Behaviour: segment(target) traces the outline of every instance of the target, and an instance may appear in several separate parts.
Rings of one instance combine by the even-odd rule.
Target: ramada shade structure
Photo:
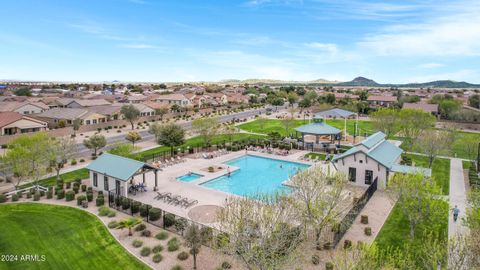
[[[320,143],[319,142],[319,136],[330,135],[331,137],[331,142],[333,143],[337,138],[341,137],[341,130],[340,130],[325,123],[323,117],[320,117],[314,116],[313,121],[314,122],[295,128],[296,131],[301,133],[302,134],[302,138],[303,146],[305,146],[305,141],[304,139],[305,135],[314,135],[316,138],[316,144]]]
[[[344,137],[345,141],[347,138],[347,134],[346,129],[347,129],[346,120],[352,116],[356,116],[357,123],[355,127],[355,134],[358,134],[357,127],[358,129],[358,115],[357,113],[338,108],[334,108],[325,111],[319,112],[315,114],[315,117],[332,118],[343,118],[344,120]]]

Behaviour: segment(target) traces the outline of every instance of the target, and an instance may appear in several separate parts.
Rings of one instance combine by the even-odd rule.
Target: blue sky
[[[290,80],[304,80],[325,79],[346,81],[358,76],[364,76],[383,83],[421,82],[442,79],[459,80],[480,83],[480,1],[461,0],[457,1],[389,1],[321,0],[312,1],[290,0],[203,1],[107,0],[3,0],[1,5],[0,32],[0,79],[87,81],[212,81],[226,79],[264,78]]]

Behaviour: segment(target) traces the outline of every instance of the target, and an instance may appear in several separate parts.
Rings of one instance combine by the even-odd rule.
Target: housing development
[[[44,7],[33,1],[5,2],[6,23],[18,31],[18,37],[0,29],[0,48],[10,48],[13,55],[27,54],[33,60],[40,56],[46,68],[32,72],[22,60],[0,67],[0,262],[0,269],[197,269],[204,270],[247,269],[251,270],[310,269],[343,270],[354,269],[480,269],[480,87],[477,69],[461,72],[428,73],[434,70],[464,64],[463,57],[477,59],[478,47],[448,47],[458,39],[439,40],[434,44],[402,41],[412,28],[425,33],[450,29],[451,13],[471,18],[471,10],[480,10],[477,3],[445,3],[444,9],[429,4],[358,1],[344,2],[342,12],[335,2],[251,1],[218,5],[210,2],[122,1],[97,3],[45,1]],[[38,27],[29,17],[25,26],[9,14],[24,9],[24,5],[39,9]],[[402,48],[378,40],[388,34],[370,34],[371,20],[384,26],[393,42],[403,43]],[[345,75],[335,75],[338,64],[353,63],[340,69],[345,73],[379,74],[380,82],[361,76],[348,81]],[[443,56],[450,59],[406,68],[404,62]],[[366,35],[351,49],[338,35],[353,40],[352,27]],[[255,31],[272,36],[249,38],[246,31]],[[19,36],[32,28],[40,32],[27,39]],[[382,57],[398,64],[398,70],[383,65]],[[374,42],[383,49],[375,56],[369,55]],[[332,80],[318,79],[317,71],[332,75]],[[321,36],[310,24],[326,28]],[[64,37],[54,45],[46,39],[58,40],[51,33]],[[298,41],[279,39],[288,33]],[[225,48],[213,54],[203,48]],[[180,50],[192,57],[185,63]],[[187,24],[191,15],[202,20]],[[82,68],[58,63],[77,62]],[[314,37],[324,43],[302,41]],[[374,72],[364,60],[375,62]],[[419,77],[406,76],[413,68]],[[473,26],[463,21],[451,25]],[[54,50],[56,57],[43,59]],[[23,50],[27,43],[36,50]],[[467,52],[462,58],[452,52]],[[0,56],[13,57],[0,50]],[[289,72],[278,67],[287,65]]]

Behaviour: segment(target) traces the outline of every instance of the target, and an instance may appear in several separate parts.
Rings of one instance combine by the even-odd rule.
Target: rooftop
[[[301,133],[319,135],[333,135],[340,134],[341,130],[338,129],[327,124],[323,121],[320,121],[316,120],[318,121],[312,123],[301,126],[297,128],[295,128],[295,130]]]
[[[95,160],[90,163],[86,168],[93,171],[110,176],[123,181],[129,181],[131,177],[135,175],[139,170],[146,166],[153,169],[146,163],[131,159],[107,153],[104,153]]]

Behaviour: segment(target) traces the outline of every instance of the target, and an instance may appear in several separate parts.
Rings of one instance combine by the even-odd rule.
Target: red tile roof
[[[20,113],[14,112],[1,112],[0,115],[0,127],[3,127],[10,124],[22,119],[22,115]]]

